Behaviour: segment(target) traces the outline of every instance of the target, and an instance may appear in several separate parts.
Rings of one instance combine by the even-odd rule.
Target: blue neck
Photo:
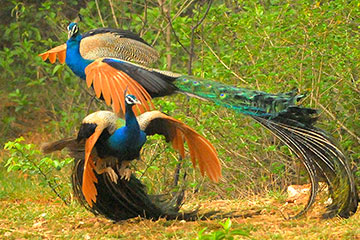
[[[126,127],[130,128],[136,131],[140,131],[140,128],[135,115],[132,109],[132,106],[127,104],[125,104],[125,115]]]
[[[74,73],[78,76],[83,79],[86,79],[85,70],[85,69],[89,64],[93,62],[93,60],[88,60],[83,58],[81,55],[79,50],[80,46],[80,42],[82,38],[83,37],[79,34],[73,37],[72,37],[66,42],[67,46],[66,55],[66,63]]]
[[[146,141],[146,135],[140,128],[135,115],[132,109],[132,106],[126,105],[126,113],[125,115],[126,125],[116,130],[113,135],[110,136],[108,140],[108,146],[113,150],[118,152],[125,151],[129,151],[132,149],[140,149]]]

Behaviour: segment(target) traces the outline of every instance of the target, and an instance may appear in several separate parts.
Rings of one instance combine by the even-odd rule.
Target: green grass
[[[225,220],[212,220],[188,222],[182,221],[169,221],[161,220],[155,221],[143,220],[136,218],[118,223],[114,223],[99,216],[95,216],[83,208],[74,199],[68,207],[53,196],[48,187],[38,186],[38,179],[29,177],[25,179],[23,174],[16,173],[8,173],[1,167],[0,172],[0,235],[10,239],[39,239],[43,238],[58,239],[196,239],[204,228],[202,235],[213,237],[225,232],[221,224],[225,224]],[[255,196],[246,199],[220,200],[202,200],[196,195],[188,193],[187,201],[183,209],[192,209],[196,206],[201,206],[201,210],[219,209],[225,211],[234,210],[240,213],[255,211],[261,211],[260,215],[248,218],[232,218],[230,231],[238,231],[249,234],[249,237],[234,235],[235,239],[350,239],[360,239],[360,217],[359,213],[349,219],[320,220],[315,214],[320,209],[318,205],[306,216],[298,220],[285,220],[281,212],[284,211],[284,199],[273,193],[263,197]],[[204,237],[198,239],[209,239]]]

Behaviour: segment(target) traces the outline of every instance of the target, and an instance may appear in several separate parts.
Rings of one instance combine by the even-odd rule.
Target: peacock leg
[[[131,169],[127,167],[129,166],[131,161],[122,161],[120,164],[120,168],[118,170],[119,174],[121,179],[125,179],[125,180],[129,181],[132,173]]]
[[[114,182],[116,184],[118,179],[118,175],[115,172],[111,167],[106,167],[105,162],[100,158],[98,158],[95,164],[95,168],[94,168],[97,174],[100,174],[107,173],[113,183]]]

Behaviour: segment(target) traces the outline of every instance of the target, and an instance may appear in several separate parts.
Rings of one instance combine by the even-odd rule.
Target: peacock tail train
[[[264,92],[235,87],[213,81],[200,79],[190,76],[179,76],[162,71],[155,74],[163,80],[173,85],[174,91],[179,92],[205,100],[213,102],[218,105],[226,107],[243,114],[250,116],[269,130],[285,144],[299,157],[308,172],[312,188],[308,202],[302,211],[297,214],[294,218],[298,217],[305,213],[311,206],[314,202],[318,191],[318,182],[323,179],[327,183],[332,201],[323,217],[328,218],[338,215],[347,219],[356,212],[358,204],[358,198],[357,191],[352,171],[349,163],[342,151],[337,147],[334,140],[324,131],[314,126],[317,120],[317,110],[300,106],[296,103],[306,95],[298,95],[296,89],[288,93],[271,94]]]
[[[109,219],[116,221],[124,220],[140,216],[144,218],[156,220],[160,218],[174,219],[189,216],[195,217],[197,213],[193,212],[182,215],[182,214],[178,212],[184,196],[180,194],[172,199],[167,199],[163,200],[155,196],[148,195],[144,185],[132,174],[129,181],[121,179],[116,183],[110,180],[107,174],[103,174],[99,175],[95,173],[98,180],[96,187],[98,194],[96,204],[95,202],[91,208],[86,201],[82,191],[82,183],[84,164],[84,159],[75,159],[73,170],[71,177],[73,190],[74,194],[82,205],[96,215],[102,215]],[[115,170],[116,174],[119,174],[116,168]]]
[[[327,207],[328,211],[322,216],[325,218],[330,218],[338,215],[347,219],[356,212],[358,203],[358,197],[354,178],[348,162],[341,150],[334,144],[332,139],[322,130],[312,126],[302,127],[292,125],[284,123],[253,116],[253,118],[267,128],[292,150],[301,160],[309,174],[312,188],[308,202],[305,207],[296,217],[301,215],[306,212],[315,200],[318,189],[318,181],[323,179],[327,183],[332,201]]]

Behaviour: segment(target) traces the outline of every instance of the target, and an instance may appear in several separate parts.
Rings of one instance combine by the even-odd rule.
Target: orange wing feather
[[[93,206],[93,202],[96,202],[97,190],[94,183],[97,183],[98,181],[95,175],[94,170],[95,166],[91,155],[90,155],[87,162],[86,168],[84,168],[83,177],[82,191],[86,201],[87,201],[91,208]]]
[[[162,118],[164,118],[173,123],[176,128],[174,133],[176,133],[172,140],[173,147],[180,152],[183,157],[184,153],[184,143],[183,141],[184,137],[188,145],[192,162],[194,167],[198,164],[202,175],[207,174],[212,181],[218,182],[221,176],[221,167],[216,150],[212,144],[205,138],[199,134],[194,130],[182,122],[169,116],[162,114]]]
[[[94,170],[95,166],[91,155],[92,150],[95,145],[95,144],[102,132],[102,129],[98,128],[96,128],[94,133],[86,140],[85,147],[85,157],[82,187],[82,191],[84,195],[85,199],[92,208],[93,202],[96,202],[97,191],[95,185],[98,181],[95,175]]]
[[[51,64],[55,63],[56,59],[57,56],[58,58],[60,63],[64,63],[66,58],[66,44],[61,44],[63,45],[58,46],[47,51],[43,53],[39,54],[39,55],[44,61],[48,59],[48,57]]]
[[[184,144],[183,134],[181,134],[180,130],[176,128],[175,131],[175,136],[173,140],[172,139],[172,144],[174,149],[178,150],[182,158],[185,158],[185,153]]]
[[[87,66],[85,70],[87,87],[89,87],[92,85],[96,94],[98,98],[102,95],[107,105],[112,105],[116,113],[125,114],[124,101],[124,92],[126,88],[128,88],[127,93],[132,94],[137,97],[142,104],[137,106],[137,114],[142,113],[150,110],[154,108],[154,107],[151,101],[151,97],[147,91],[137,82],[124,72],[118,70],[112,67],[106,63],[102,62],[102,59],[97,59],[92,63]]]

